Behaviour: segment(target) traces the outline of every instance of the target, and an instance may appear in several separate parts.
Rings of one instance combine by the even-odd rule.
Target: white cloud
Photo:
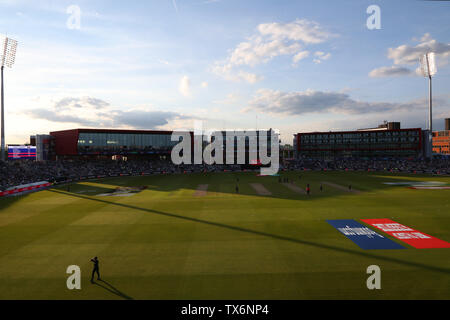
[[[66,109],[69,108],[82,108],[84,107],[88,109],[101,109],[105,108],[109,106],[109,103],[106,102],[100,99],[89,97],[80,97],[82,98],[74,97],[67,97],[58,101],[55,105],[55,109],[60,110]]]
[[[327,60],[331,57],[331,53],[325,53],[321,51],[316,51],[314,54],[314,56],[317,58],[313,59],[313,63],[320,64],[322,61]]]
[[[334,35],[323,29],[318,23],[304,19],[298,19],[293,22],[287,23],[267,23],[258,25],[256,33],[243,42],[239,43],[236,47],[224,61],[216,62],[212,69],[212,71],[228,80],[244,80],[253,83],[263,78],[251,73],[240,70],[237,74],[232,69],[243,66],[254,67],[260,64],[264,64],[279,56],[291,56],[294,64],[307,57],[310,53],[303,48],[307,45],[322,43]],[[327,59],[332,55],[328,54],[317,58],[323,60]]]
[[[237,75],[236,74],[235,79],[239,80],[243,80],[249,83],[255,83],[263,79],[265,77],[243,71],[239,71]]]
[[[258,36],[251,39],[247,42],[241,42],[232,53],[229,59],[230,63],[236,66],[243,65],[254,66],[262,63],[266,63],[275,57],[281,55],[290,55],[294,54],[300,50],[301,46],[299,43],[292,43],[290,44],[285,42],[281,39],[272,39],[268,40]]]
[[[392,66],[390,67],[382,67],[372,70],[369,74],[370,77],[384,77],[399,76],[410,75],[414,73],[409,69],[404,67]]]
[[[298,41],[302,42],[306,44],[315,44],[323,42],[329,38],[332,34],[324,30],[318,23],[304,19],[298,19],[293,22],[289,23],[272,23],[260,24],[258,27],[258,31],[263,35],[271,37],[269,38],[278,39]]]
[[[434,39],[432,39],[430,34],[428,32],[418,40],[414,39],[420,43],[414,46],[406,44],[401,45],[397,47],[388,49],[387,57],[393,61],[394,66],[390,67],[383,67],[372,70],[368,75],[372,77],[377,76],[391,76],[410,75],[415,73],[412,70],[406,68],[405,66],[417,65],[419,62],[419,58],[428,52],[434,52],[436,56],[437,65],[441,67],[445,66],[449,63],[450,57],[450,43],[441,43]],[[420,73],[416,69],[415,74],[420,75]]]
[[[305,51],[307,50],[299,52],[293,57],[293,62],[296,63],[301,60],[305,59],[306,58],[310,55],[309,51]]]
[[[237,72],[233,72],[232,70],[232,66],[231,64],[221,65],[217,64],[212,68],[212,72],[213,72],[221,76],[225,79],[231,81],[239,82],[244,81],[252,84],[264,79],[264,77],[259,75],[241,70]]]
[[[51,107],[41,108],[35,108],[27,110],[23,113],[32,119],[45,120],[54,123],[69,123],[76,126],[99,127],[133,128],[140,129],[153,129],[168,125],[170,121],[185,119],[190,119],[191,117],[174,112],[154,110],[147,108],[136,108],[123,111],[111,106],[108,102],[92,97],[85,97],[79,98],[75,97],[67,97],[56,101]]]
[[[420,43],[415,46],[405,45],[401,45],[395,48],[388,48],[388,58],[393,60],[394,64],[399,65],[413,65],[418,63],[420,57],[428,52],[435,52],[438,61],[441,60],[440,62],[446,64],[448,63],[448,59],[450,56],[450,43],[442,43],[430,38],[432,37],[427,33],[420,39]]]
[[[179,87],[179,91],[183,96],[187,97],[191,96],[190,84],[190,80],[188,76],[187,77],[186,75],[181,78]]]
[[[201,85],[202,88],[207,88],[208,86],[208,82],[202,82]]]
[[[309,90],[301,92],[286,92],[267,89],[261,89],[257,91],[256,96],[249,102],[249,106],[243,111],[254,111],[287,116],[295,116],[310,113],[328,113],[348,115],[391,112],[400,110],[410,112],[412,109],[425,108],[427,105],[426,101],[418,100],[405,103],[373,102],[353,100],[348,94],[340,92],[328,92]],[[449,100],[444,99],[439,102],[443,105],[450,106]]]

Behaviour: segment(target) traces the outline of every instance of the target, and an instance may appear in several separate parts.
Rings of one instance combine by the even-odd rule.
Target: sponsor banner
[[[0,197],[2,197],[12,195],[17,195],[38,189],[46,188],[51,186],[51,183],[50,183],[46,181],[42,181],[44,182],[39,182],[31,184],[23,185],[7,189],[6,191],[0,192]]]
[[[426,187],[428,186],[418,186],[414,187],[408,187],[411,189],[428,190],[450,190],[450,187],[444,187],[432,186]]]
[[[385,237],[354,220],[327,220],[328,223],[334,227],[348,238],[356,244],[362,249],[366,250],[375,249],[405,249],[404,247],[388,238]]]
[[[431,190],[448,190],[450,189],[450,185],[449,184],[445,182],[435,181],[406,181],[402,182],[385,182],[383,183],[387,185],[398,186],[406,186],[410,189]]]
[[[389,219],[364,219],[362,221],[392,236],[418,249],[433,248],[450,248],[450,243],[444,241],[436,238],[403,225],[395,222]]]

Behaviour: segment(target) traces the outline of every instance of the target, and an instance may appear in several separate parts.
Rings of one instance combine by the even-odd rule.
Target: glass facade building
[[[171,142],[172,131],[131,130],[84,129],[67,130],[52,132],[50,134],[54,139],[56,156],[62,157],[83,156],[96,156],[135,155],[167,155],[178,142]]]
[[[94,151],[120,151],[125,149],[138,151],[165,150],[169,150],[178,142],[171,142],[171,135],[167,134],[156,134],[134,133],[104,133],[88,132],[86,133],[80,133],[77,142],[79,152],[83,153],[87,150]]]
[[[419,157],[422,153],[422,131],[419,127],[414,129],[379,130],[332,132],[299,133],[295,135],[294,144],[297,155],[309,158],[372,158],[395,157]]]

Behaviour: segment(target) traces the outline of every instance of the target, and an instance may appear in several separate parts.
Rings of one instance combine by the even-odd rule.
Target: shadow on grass
[[[91,181],[81,181],[76,183],[64,185],[58,185],[53,188],[61,191],[65,191],[79,194],[84,193],[88,195],[94,195],[114,192],[119,186],[115,186],[107,187],[103,184],[94,183],[96,184],[94,185],[90,185],[89,182]]]
[[[133,298],[127,295],[122,292],[106,281],[102,279],[101,280],[97,280],[97,282],[93,282],[93,284],[98,286],[118,296],[127,300],[133,300]]]
[[[6,209],[11,206],[15,203],[29,196],[32,193],[25,193],[27,194],[19,195],[4,197],[0,198],[0,211]],[[46,188],[45,190],[47,190]]]
[[[419,181],[425,178],[432,179],[438,179],[446,177],[436,177],[403,173],[375,172],[353,171],[349,172],[331,171],[324,172],[320,171],[288,171],[280,173],[280,176],[268,176],[260,177],[254,172],[246,172],[210,173],[202,174],[198,173],[186,174],[168,174],[151,176],[117,177],[101,179],[96,182],[100,187],[102,183],[115,185],[121,179],[127,179],[127,186],[147,186],[148,190],[165,192],[169,195],[182,188],[195,191],[200,184],[210,184],[207,195],[228,194],[236,194],[236,186],[239,186],[239,195],[257,197],[268,199],[284,199],[304,201],[315,201],[331,197],[358,197],[380,192],[402,188],[406,190],[406,186],[398,186],[385,184],[386,182],[413,181]],[[304,190],[310,185],[311,193],[310,195],[290,189],[282,184],[284,178],[288,178],[290,183]],[[249,185],[253,183],[261,183],[271,194],[261,195]],[[319,191],[322,183],[324,191]],[[354,192],[348,190],[350,184]],[[327,185],[328,181],[333,185]],[[74,192],[80,194],[82,192]]]
[[[273,234],[261,231],[249,229],[201,219],[174,214],[146,208],[143,208],[131,205],[94,198],[86,196],[68,193],[55,190],[48,190],[51,192],[93,201],[105,203],[131,209],[159,215],[213,226],[240,232],[248,233],[256,235],[303,245],[349,254],[356,255],[368,258],[383,260],[389,262],[425,269],[432,271],[448,274],[450,274],[450,269],[443,268],[419,263],[411,262],[395,258],[349,249],[302,240],[281,235]]]
[[[71,184],[54,186],[53,190],[78,194],[95,195],[105,193],[110,193],[123,186],[145,186],[150,190],[171,193],[181,188],[195,190],[201,184],[215,185],[216,176],[222,185],[228,185],[228,187],[219,191],[207,190],[213,193],[236,194],[235,187],[239,185],[239,195],[267,198],[272,198],[307,201],[313,201],[336,196],[359,196],[378,191],[383,191],[400,187],[386,184],[384,182],[415,181],[420,181],[426,178],[437,179],[446,178],[446,176],[438,177],[422,174],[379,172],[373,172],[353,171],[349,172],[333,171],[324,172],[320,171],[300,171],[281,172],[279,176],[273,176],[257,177],[257,172],[228,172],[180,174],[168,174],[144,176],[109,177],[97,179],[79,181]],[[304,190],[309,183],[312,194],[308,195],[293,191],[282,185],[283,178],[289,178],[289,182]],[[0,210],[6,209],[17,201],[27,196],[25,195],[0,199]],[[261,183],[270,191],[271,195],[261,195],[247,185],[251,183]],[[362,191],[360,193],[347,190],[350,184],[354,190]],[[337,184],[340,188],[329,186],[326,182]],[[323,183],[323,192],[318,189]],[[119,179],[128,183],[117,182]],[[405,185],[401,187],[407,189]]]

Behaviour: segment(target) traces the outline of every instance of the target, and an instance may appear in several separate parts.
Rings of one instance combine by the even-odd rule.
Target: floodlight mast
[[[429,156],[431,162],[432,160],[432,139],[433,135],[432,116],[432,77],[437,71],[435,60],[435,56],[434,52],[429,52],[421,57],[420,61],[421,65],[422,73],[424,77],[428,77],[429,81],[429,129],[428,140]]]
[[[17,41],[9,38],[5,36],[3,42],[3,47],[1,51],[1,159],[3,161],[5,161],[6,148],[5,147],[5,137],[4,104],[4,69],[5,65],[11,69],[15,61],[15,58],[17,45]]]
[[[4,119],[4,67],[6,55],[7,41],[7,40],[6,36],[3,45],[3,50],[1,62],[1,158],[0,156],[1,161],[5,161],[5,140]]]
[[[2,63],[1,68],[1,161],[5,161],[5,144],[4,115],[4,86],[3,82],[4,72],[4,67]]]

